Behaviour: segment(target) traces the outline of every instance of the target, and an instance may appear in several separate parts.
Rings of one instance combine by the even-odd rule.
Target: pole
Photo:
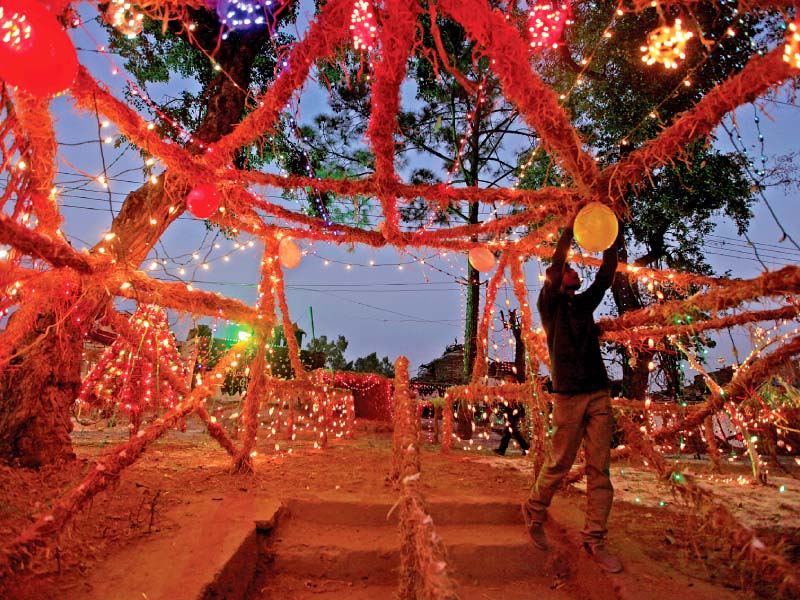
[[[311,325],[311,330],[312,340],[315,339],[314,325],[313,308],[312,306],[309,306],[310,319]]]

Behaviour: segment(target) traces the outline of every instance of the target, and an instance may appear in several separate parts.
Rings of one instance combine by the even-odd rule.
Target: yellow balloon
[[[481,272],[489,272],[495,265],[496,261],[493,253],[483,246],[470,249],[469,254],[469,261],[475,269]]]
[[[299,265],[301,261],[301,252],[295,243],[289,238],[284,238],[280,240],[278,252],[280,264],[285,268],[289,269],[293,269]]]
[[[586,205],[580,210],[575,219],[573,231],[577,242],[586,250],[590,252],[599,252],[608,249],[616,240],[618,233],[618,222],[615,213],[606,205],[599,202],[593,202]]]

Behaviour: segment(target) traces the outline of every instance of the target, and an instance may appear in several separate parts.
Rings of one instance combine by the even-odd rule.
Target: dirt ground
[[[391,433],[385,424],[361,421],[354,441],[334,440],[326,450],[314,450],[309,442],[295,442],[290,453],[276,454],[266,447],[256,459],[256,475],[246,476],[229,474],[230,459],[216,443],[202,432],[200,424],[190,422],[188,433],[174,432],[153,444],[136,464],[124,471],[115,487],[100,494],[42,554],[35,557],[27,571],[6,580],[8,599],[58,598],[81,585],[83,578],[102,560],[114,560],[116,551],[155,536],[168,536],[182,525],[179,511],[170,510],[201,497],[216,500],[234,492],[276,498],[310,498],[346,496],[352,498],[397,498],[397,493],[386,480],[391,458]],[[610,542],[618,550],[635,541],[666,575],[658,587],[670,588],[670,573],[719,587],[720,598],[774,598],[778,592],[738,562],[718,535],[704,530],[690,508],[682,505],[655,482],[655,476],[629,463],[614,464],[612,475],[617,492],[610,522]],[[793,459],[785,463],[786,472],[772,472],[767,486],[750,483],[748,464],[741,462],[726,463],[723,475],[712,475],[709,461],[687,460],[686,469],[707,480],[723,502],[756,531],[764,541],[781,544],[786,558],[800,564],[800,468]],[[10,541],[63,493],[79,482],[93,460],[126,437],[126,429],[122,428],[76,431],[73,436],[78,462],[33,472],[0,465],[0,545]],[[490,447],[441,455],[437,445],[426,444],[422,459],[423,493],[428,496],[447,494],[524,498],[531,484],[532,465],[512,446],[505,458],[493,455]],[[562,492],[564,501],[581,507],[584,495],[580,483]]]

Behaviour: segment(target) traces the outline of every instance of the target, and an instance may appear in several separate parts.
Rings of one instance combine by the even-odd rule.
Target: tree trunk
[[[621,346],[623,378],[621,395],[634,399],[642,399],[646,395],[649,385],[649,370],[648,365],[654,354],[649,351],[640,351],[636,356],[632,355],[629,349]],[[620,316],[629,311],[636,310],[642,307],[642,303],[636,291],[631,284],[628,274],[618,272],[612,285],[612,294]],[[627,251],[623,242],[620,246],[620,258],[621,262],[627,262]]]
[[[468,275],[465,331],[463,380],[466,382],[470,381],[477,353],[477,338],[480,298],[480,274],[468,260]],[[472,439],[474,418],[474,406],[471,411],[461,400],[457,417],[457,433],[461,439]],[[471,203],[469,213],[469,222],[473,224],[478,223],[478,203]]]
[[[83,337],[68,331],[69,325],[50,326],[60,320],[55,310],[41,313],[37,327],[19,347],[28,349],[14,365],[9,365],[0,382],[0,459],[28,466],[38,466],[74,458],[71,442],[71,407],[79,391]],[[116,234],[111,242],[101,241],[93,250],[113,253],[119,263],[134,269],[139,267],[168,226],[184,212],[183,200],[188,190],[188,183],[164,173],[155,184],[147,183],[127,196],[121,210],[112,223],[111,231]],[[205,143],[213,142],[230,132],[244,112],[247,91],[250,87],[254,60],[269,40],[268,29],[232,35],[223,43],[215,59],[221,67],[221,75],[209,84],[203,96],[207,98],[206,115],[193,137]],[[83,297],[83,321],[89,322],[107,309],[109,298],[104,292]],[[209,29],[205,47],[214,48],[219,29]],[[202,33],[198,30],[194,34],[199,40]],[[39,337],[35,347],[27,348]]]
[[[42,340],[36,351],[24,354],[7,366],[0,382],[0,457],[20,466],[32,468],[74,459],[70,437],[72,426],[70,408],[77,397],[80,384],[81,352],[70,352],[69,348],[82,340],[80,333],[67,320],[56,328],[52,312],[38,318],[35,326],[23,340],[21,347],[25,347],[41,336]],[[46,332],[60,328],[60,335]]]
[[[516,309],[509,310],[509,323],[515,342],[515,346],[514,365],[516,370],[515,379],[517,383],[524,383],[526,380],[526,349],[524,343],[522,331],[522,323],[521,319],[517,314]]]

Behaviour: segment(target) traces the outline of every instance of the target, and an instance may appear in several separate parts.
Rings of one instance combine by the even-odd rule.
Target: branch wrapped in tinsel
[[[190,395],[144,429],[140,430],[137,436],[111,449],[104,457],[97,460],[82,482],[62,496],[58,501],[15,539],[0,549],[0,574],[7,574],[25,565],[37,549],[44,548],[91,498],[117,480],[122,470],[136,461],[150,443],[161,436],[193,411],[203,399],[213,394],[222,381],[216,377],[217,373],[224,373],[237,353],[241,351],[243,343],[235,346],[220,360],[208,378],[209,382],[195,388]]]
[[[120,133],[143,150],[157,157],[170,168],[181,174],[189,181],[212,181],[211,174],[203,167],[196,163],[197,159],[181,146],[164,141],[158,134],[156,129],[149,124],[134,110],[127,104],[117,99],[103,86],[98,83],[85,67],[80,66],[77,77],[70,90],[70,94],[78,107],[87,112],[93,113],[98,112],[104,115],[116,125]]]
[[[494,386],[473,383],[468,385],[452,386],[447,389],[447,395],[453,400],[463,400],[473,404],[483,401],[490,402],[500,400],[504,400],[510,403],[517,402],[527,405],[527,399],[531,397],[533,393],[532,383],[530,381],[523,383],[504,383]]]
[[[394,394],[394,425],[392,443],[393,448],[391,469],[389,478],[397,485],[402,477],[419,472],[419,452],[410,452],[409,449],[416,449],[419,443],[418,423],[411,399],[408,372],[408,359],[403,356],[398,356],[395,365]]]
[[[420,490],[420,474],[419,425],[409,391],[408,359],[400,355],[395,364],[395,406],[392,467],[390,478],[401,485],[399,525],[401,539],[399,585],[397,597],[401,600],[415,600],[420,597],[429,600],[458,600],[456,585],[448,572],[446,548],[436,531],[432,519],[426,510]]]
[[[398,115],[400,108],[400,88],[405,78],[407,63],[416,37],[417,19],[422,10],[419,3],[400,0],[385,0],[384,10],[387,15],[380,29],[381,60],[374,65],[374,81],[372,87],[372,111],[366,134],[375,157],[375,176],[379,189],[376,195],[381,204],[385,218],[384,237],[391,242],[400,238],[398,229],[399,219],[393,187],[398,180],[394,164],[396,152],[395,135],[399,128]]]
[[[432,208],[444,209],[451,203],[464,202],[478,202],[522,206],[535,210],[564,205],[574,206],[580,199],[574,190],[548,186],[534,190],[502,188],[452,187],[442,183],[434,184],[410,184],[399,181],[393,185],[393,191],[399,199],[426,199]],[[376,197],[380,183],[374,175],[356,179],[319,179],[294,175],[285,176],[278,174],[228,169],[221,169],[215,174],[220,181],[228,181],[237,185],[243,183],[251,185],[268,186],[283,189],[304,190],[311,187],[322,192],[331,192],[343,196],[361,196]]]
[[[489,326],[493,319],[494,313],[494,306],[497,292],[504,278],[504,274],[508,260],[508,254],[503,254],[495,271],[488,283],[484,305],[484,312],[479,324],[476,336],[476,351],[471,382],[475,384],[479,383],[481,379],[487,375],[488,369],[488,348]]]
[[[252,454],[256,444],[256,438],[259,425],[259,410],[262,399],[267,393],[269,387],[266,356],[276,318],[274,302],[274,275],[277,261],[275,240],[267,240],[261,260],[261,276],[260,293],[256,319],[254,323],[254,341],[256,345],[256,355],[250,367],[250,380],[246,391],[244,412],[245,426],[245,434],[243,444],[234,461],[233,470],[239,473],[250,473],[254,472]],[[285,332],[287,338],[292,332]]]
[[[549,356],[545,337],[542,330],[539,334],[533,329],[532,313],[528,298],[525,274],[522,268],[522,254],[510,260],[512,278],[514,290],[521,311],[521,332],[526,351],[527,368],[528,378],[532,384],[532,394],[525,405],[532,427],[531,449],[530,454],[533,463],[534,477],[537,477],[544,463],[550,440],[547,428],[550,398],[540,378],[535,375],[539,370],[540,364],[549,365]]]
[[[528,299],[526,280],[522,266],[521,255],[510,259],[511,273],[514,291],[520,308],[521,316],[521,331],[527,354],[529,373],[537,373],[539,364],[549,365],[549,355],[547,350],[546,341],[543,335],[537,335],[533,327],[533,320],[531,308]]]
[[[714,414],[723,408],[725,402],[732,402],[737,404],[747,397],[747,392],[750,387],[762,382],[779,367],[787,362],[800,353],[800,336],[796,336],[790,341],[771,353],[757,360],[753,361],[747,369],[740,369],[729,384],[722,388],[721,392],[714,393],[703,403],[690,408],[685,419],[673,426],[661,429],[654,436],[656,440],[662,441],[680,431],[693,428],[701,424],[707,416]]]
[[[56,161],[57,143],[49,110],[50,99],[36,98],[20,91],[16,96],[17,117],[21,128],[25,131],[30,144],[29,165],[30,173],[29,188],[33,209],[38,221],[38,230],[47,235],[55,235],[64,220],[53,197],[52,193],[56,172]]]
[[[541,136],[542,143],[556,156],[575,182],[584,197],[594,196],[599,174],[598,166],[594,158],[583,150],[583,144],[559,101],[558,94],[541,80],[532,69],[519,67],[529,63],[529,48],[519,33],[500,10],[492,10],[489,3],[481,0],[441,0],[438,5],[463,26],[471,38],[479,42],[492,64],[492,68],[497,74],[502,82],[504,94],[517,106],[528,124]]]
[[[238,300],[224,297],[217,294],[194,289],[185,283],[158,281],[152,278],[142,271],[132,271],[126,268],[121,268],[110,272],[105,284],[115,295],[133,299],[143,303],[152,303],[190,313],[246,323],[255,326],[257,322],[257,311]]]
[[[664,457],[656,450],[652,439],[648,439],[631,419],[623,414],[617,413],[616,418],[618,426],[623,430],[626,445],[642,458],[645,465],[656,471],[660,480],[671,485],[671,489],[700,510],[705,526],[710,527],[715,534],[726,539],[735,553],[749,563],[754,573],[764,580],[776,583],[790,597],[798,597],[800,593],[800,580],[797,575],[797,569],[783,557],[779,551],[759,539],[753,529],[743,524],[731,513],[727,507],[716,499],[712,493],[699,487],[691,476],[676,471],[677,465],[668,466]]]
[[[69,267],[81,273],[89,273],[93,267],[87,257],[77,252],[54,233],[55,239],[48,234],[31,229],[20,224],[7,215],[0,213],[0,243],[11,245],[19,252],[37,259],[41,259],[46,261],[56,268]]]
[[[793,304],[779,308],[768,310],[747,311],[732,315],[704,320],[700,320],[703,316],[698,314],[698,319],[690,324],[678,324],[670,326],[662,326],[649,328],[645,327],[619,331],[607,329],[601,337],[602,341],[632,344],[641,343],[650,338],[657,340],[672,335],[682,336],[696,334],[704,331],[721,329],[750,323],[796,319],[800,316],[800,306]],[[613,327],[613,320],[602,321],[607,328]]]
[[[800,293],[800,267],[787,266],[777,271],[770,271],[750,280],[731,281],[729,285],[705,292],[701,292],[682,300],[676,300],[650,306],[634,311],[629,312],[615,319],[600,319],[598,326],[602,332],[630,330],[647,325],[684,321],[687,314],[692,321],[701,311],[710,311],[717,312],[738,306],[742,303],[767,296],[794,295]]]
[[[275,239],[265,241],[265,253],[264,260],[271,264],[272,273],[270,277],[273,286],[272,291],[278,301],[285,337],[289,351],[289,356],[295,379],[302,380],[308,378],[305,369],[300,359],[299,348],[294,332],[294,325],[291,320],[285,294],[284,281],[279,259],[279,241]],[[262,278],[262,286],[267,284]]]
[[[318,18],[311,21],[309,28],[303,40],[296,44],[287,58],[288,68],[270,86],[267,92],[258,99],[258,108],[248,114],[231,133],[223,137],[214,145],[212,154],[218,164],[227,163],[234,152],[273,130],[280,114],[293,93],[305,84],[311,68],[319,59],[333,55],[336,49],[348,39],[350,33],[349,28],[353,5],[351,0],[332,0],[325,4]]]
[[[623,197],[631,187],[644,182],[643,177],[654,169],[666,165],[682,152],[682,148],[692,141],[707,137],[722,120],[728,114],[744,103],[750,102],[793,76],[795,72],[789,64],[783,60],[783,44],[765,55],[752,58],[742,70],[711,90],[691,109],[685,112],[669,127],[661,132],[659,136],[626,155],[619,163],[609,166],[603,172],[598,186],[611,198]]]

